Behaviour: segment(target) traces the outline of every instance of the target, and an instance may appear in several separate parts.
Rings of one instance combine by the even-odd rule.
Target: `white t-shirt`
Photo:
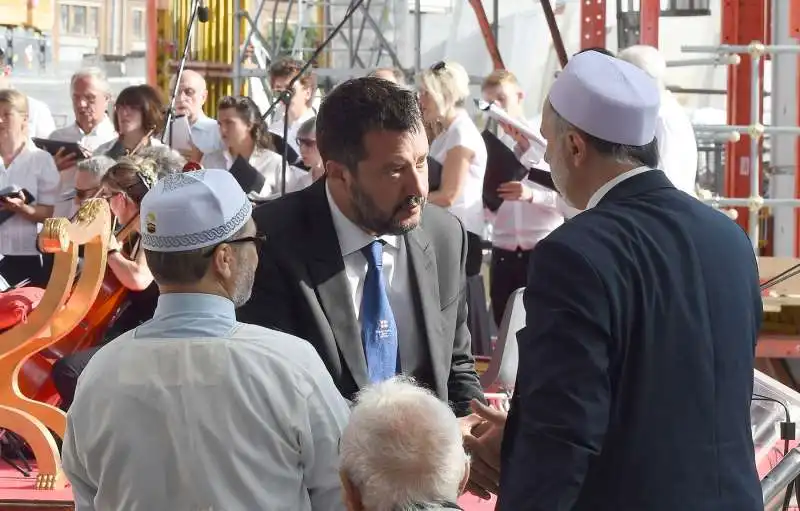
[[[698,156],[697,145],[693,127],[689,117],[681,105],[675,99],[670,92],[666,91],[662,94],[661,105],[658,116],[656,130],[656,136],[659,153],[659,167],[668,177],[676,188],[694,196],[696,192],[696,179],[698,163]]]
[[[449,150],[460,145],[474,152],[461,192],[449,209],[451,213],[460,219],[467,231],[482,236],[484,231],[485,223],[482,199],[483,183],[487,161],[487,151],[482,136],[466,111],[462,110],[448,128],[433,141],[430,147],[430,156],[443,165]]]
[[[28,135],[32,138],[48,138],[56,128],[53,116],[48,106],[43,102],[28,96]]]
[[[59,196],[60,177],[53,158],[49,153],[38,148],[29,140],[26,146],[7,168],[0,160],[0,189],[10,186],[15,186],[27,190],[34,198],[34,204],[53,206]],[[0,255],[38,255],[37,245],[38,229],[37,224],[17,214],[0,225]]]

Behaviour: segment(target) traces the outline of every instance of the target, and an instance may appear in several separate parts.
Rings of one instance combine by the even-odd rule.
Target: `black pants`
[[[52,369],[51,376],[53,380],[54,384],[62,399],[61,406],[62,410],[67,411],[71,405],[73,401],[78,378],[88,364],[90,360],[102,347],[102,345],[95,347],[66,356],[55,363]]]
[[[53,261],[53,256],[49,254],[39,255],[5,256],[0,262],[0,274],[11,287],[26,279],[30,279],[30,286],[44,288],[46,287],[49,280],[52,269]]]
[[[509,251],[493,246],[490,270],[490,294],[494,319],[499,328],[505,309],[507,300],[515,290],[526,286],[528,262],[531,250],[523,250]]]

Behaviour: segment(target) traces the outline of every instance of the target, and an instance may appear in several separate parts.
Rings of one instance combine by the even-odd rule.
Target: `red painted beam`
[[[640,5],[640,44],[647,45],[658,48],[659,44],[659,21],[661,9],[660,0],[641,0]]]
[[[581,21],[581,41],[580,45],[581,49],[585,49],[595,47],[600,47],[605,48],[606,44],[606,0],[583,0],[580,7]]]
[[[145,54],[146,70],[146,83],[157,88],[157,61],[156,54],[158,47],[158,21],[157,16],[158,0],[147,0],[145,8],[146,32],[146,39],[147,41]]]
[[[493,63],[494,70],[505,69],[504,63],[501,56],[497,43],[492,32],[490,24],[481,0],[470,0],[469,2],[476,15],[482,35]]]
[[[722,0],[722,44],[739,45],[747,45],[754,41],[764,42],[768,36],[767,4],[768,0]],[[763,167],[761,163],[761,145],[760,140],[757,154],[750,155],[750,138],[744,134],[738,143],[728,143],[725,167],[725,197],[746,198],[751,195],[750,184],[751,158],[757,158],[759,162],[759,172],[763,180]],[[751,59],[749,55],[742,55],[740,65],[728,67],[727,123],[731,125],[749,125],[757,120],[751,120]],[[746,231],[749,227],[749,213],[747,208],[738,208],[738,222]],[[759,72],[763,85],[763,61],[762,59]],[[763,91],[759,95],[759,102],[763,107]]]

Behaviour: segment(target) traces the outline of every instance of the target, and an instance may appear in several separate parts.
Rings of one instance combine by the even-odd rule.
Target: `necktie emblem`
[[[363,285],[360,315],[362,341],[370,379],[373,383],[382,381],[392,377],[396,374],[398,361],[398,343],[396,323],[387,294],[385,281],[382,272],[382,250],[383,246],[381,240],[376,240],[362,249],[362,253],[367,260],[368,266]]]

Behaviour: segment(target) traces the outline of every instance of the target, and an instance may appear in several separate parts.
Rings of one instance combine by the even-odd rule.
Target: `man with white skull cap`
[[[251,219],[252,205],[231,174],[222,170],[203,170],[166,176],[141,201],[142,244],[150,268],[161,292],[153,319],[109,343],[98,352],[83,372],[69,414],[63,449],[63,467],[72,485],[77,509],[244,509],[343,510],[338,475],[337,444],[350,412],[315,350],[305,341],[277,331],[236,322],[234,310],[248,299],[258,258],[256,245],[262,242]]]
[[[754,350],[762,314],[757,267],[751,245],[741,228],[724,215],[677,190],[662,171],[653,169],[658,160],[654,136],[660,96],[656,83],[632,64],[593,51],[575,55],[554,83],[544,108],[542,131],[548,142],[546,157],[560,192],[573,206],[586,209],[544,238],[532,253],[524,299],[527,325],[518,333],[519,369],[508,416],[474,405],[486,421],[467,442],[473,454],[472,482],[499,493],[498,510],[686,511],[763,510],[750,426],[750,407],[753,385]]]

